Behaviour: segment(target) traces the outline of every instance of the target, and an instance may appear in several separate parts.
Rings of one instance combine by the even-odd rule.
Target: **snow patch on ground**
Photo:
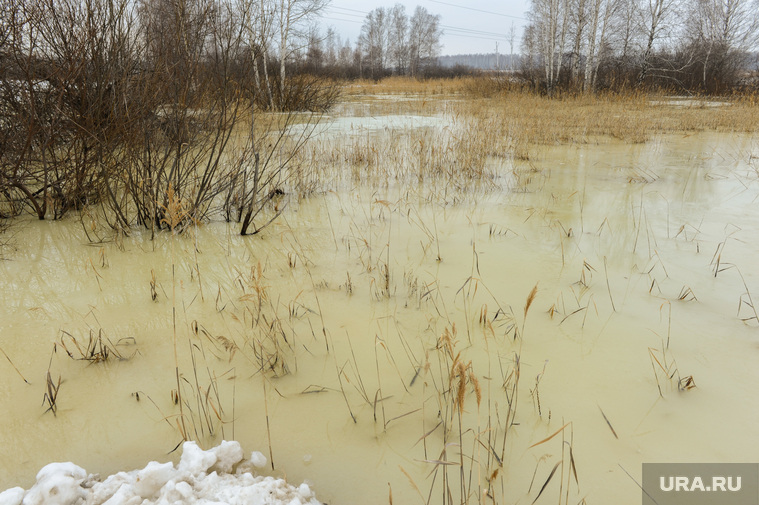
[[[27,491],[18,486],[0,493],[0,505],[167,505],[177,503],[184,505],[320,505],[308,485],[292,486],[281,479],[253,475],[253,469],[265,466],[266,458],[259,452],[253,452],[246,461],[239,442],[224,441],[218,446],[204,452],[195,442],[185,442],[179,464],[150,462],[143,469],[117,473],[101,481],[98,475],[88,474],[84,469],[72,463],[51,463],[42,468],[37,475],[35,484]]]

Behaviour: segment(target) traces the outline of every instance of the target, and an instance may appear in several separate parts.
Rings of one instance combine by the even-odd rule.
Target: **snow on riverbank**
[[[246,505],[320,505],[308,485],[292,486],[281,479],[253,475],[254,469],[266,465],[266,458],[256,451],[246,461],[239,442],[224,442],[214,448],[206,451],[201,450],[195,442],[185,442],[179,464],[150,462],[144,469],[117,473],[101,481],[98,475],[90,475],[82,468],[72,463],[51,463],[42,468],[37,475],[36,484],[27,491],[18,486],[0,493],[0,505],[141,505],[156,504],[209,505],[213,504]]]

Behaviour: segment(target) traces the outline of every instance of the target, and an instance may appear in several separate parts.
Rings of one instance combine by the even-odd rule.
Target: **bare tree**
[[[292,45],[292,41],[297,32],[305,24],[316,16],[320,14],[323,9],[329,2],[329,0],[278,0],[279,55],[280,71],[279,79],[280,87],[280,96],[285,96],[286,68],[286,62],[293,51]]]
[[[270,42],[274,37],[274,26],[276,7],[273,0],[243,0],[238,7],[238,11],[243,14],[242,19],[247,20],[244,24],[248,44],[251,49],[252,63],[257,91],[257,96],[265,97],[269,108],[274,109],[275,105],[268,63],[271,52]],[[263,83],[261,78],[263,72]]]
[[[364,61],[369,65],[371,77],[377,79],[383,76],[388,45],[389,20],[388,11],[383,7],[378,7],[368,13],[363,22],[359,39],[359,45],[363,54]]]
[[[705,91],[711,86],[715,92],[721,82],[730,83],[737,79],[737,73],[743,65],[746,53],[755,48],[759,40],[759,3],[748,0],[693,0],[686,21],[687,47],[694,52],[701,67],[701,86]]]
[[[530,39],[526,41],[525,46],[538,53],[529,60],[538,62],[542,65],[544,86],[550,95],[558,82],[564,52],[569,20],[569,0],[533,0],[528,15],[532,28],[529,33]]]
[[[324,39],[316,26],[311,26],[308,32],[306,52],[305,56],[306,72],[318,73],[320,69],[324,66],[326,58],[325,51],[323,45]]]
[[[622,65],[626,66],[630,60],[634,51],[635,40],[638,35],[637,31],[638,21],[638,9],[637,0],[619,0],[618,14],[612,18],[612,22],[615,25],[616,29],[612,31],[612,36],[616,39],[613,43],[618,47],[619,53],[619,59]]]
[[[523,71],[532,81],[543,85],[550,95],[555,86],[561,83],[590,92],[598,86],[599,70],[604,86],[676,86],[684,90],[701,89],[711,93],[737,86],[741,70],[747,67],[746,56],[759,42],[759,2],[755,0],[531,0],[530,21],[523,38]],[[542,71],[542,77],[537,77],[538,68]]]
[[[590,3],[594,0],[569,0],[569,14],[570,30],[572,31],[573,45],[570,55],[570,61],[569,65],[570,69],[570,86],[577,87],[582,64],[587,62],[585,58],[582,58],[586,43],[585,36],[589,28],[590,14]]]
[[[583,83],[583,87],[586,92],[591,92],[595,90],[598,70],[601,60],[601,51],[607,44],[609,36],[609,32],[613,17],[619,8],[619,4],[618,0],[591,0],[591,8],[588,35],[587,53]]]
[[[410,64],[410,71],[411,75],[418,75],[425,65],[438,56],[441,48],[440,41],[443,32],[440,26],[440,16],[431,14],[423,7],[417,6],[410,20],[409,42]]]
[[[396,4],[390,11],[390,22],[388,38],[389,38],[388,53],[394,64],[396,73],[400,75],[405,74],[408,66],[408,43],[409,21],[405,11],[405,7],[401,4]]]
[[[333,28],[329,27],[324,38],[325,48],[325,64],[330,67],[336,67],[338,60],[338,56],[340,45],[340,38]]]
[[[343,44],[339,46],[338,55],[338,63],[342,66],[346,67],[350,66],[352,61],[353,49],[351,48],[350,41],[346,39]]]
[[[635,86],[640,87],[652,69],[652,58],[656,47],[659,42],[668,37],[674,28],[673,23],[681,5],[681,0],[641,0],[638,5],[639,21],[639,31],[642,35],[642,42],[639,70]]]

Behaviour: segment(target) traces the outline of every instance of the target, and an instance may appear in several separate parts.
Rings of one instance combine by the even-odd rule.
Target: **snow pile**
[[[114,474],[101,482],[97,475],[88,475],[84,469],[72,463],[50,463],[39,471],[35,485],[27,491],[19,487],[9,489],[0,493],[0,505],[167,505],[177,503],[184,505],[244,505],[320,505],[308,485],[302,484],[296,488],[279,479],[252,475],[252,470],[266,465],[266,458],[257,451],[246,461],[239,443],[223,441],[219,446],[207,451],[200,449],[195,442],[184,442],[180,464],[151,462],[144,469]]]

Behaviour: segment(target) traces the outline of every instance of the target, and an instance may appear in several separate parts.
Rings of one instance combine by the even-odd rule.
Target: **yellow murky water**
[[[89,244],[78,218],[62,222],[16,221],[0,262],[0,346],[9,359],[0,355],[0,488],[31,485],[36,471],[49,461],[67,460],[104,475],[167,459],[185,431],[208,447],[224,438],[240,440],[246,450],[273,454],[274,473],[297,483],[307,478],[325,504],[389,503],[441,503],[444,485],[455,498],[462,492],[473,502],[532,503],[555,465],[561,462],[540,501],[634,504],[640,501],[641,462],[754,462],[759,452],[758,414],[759,332],[752,301],[759,293],[759,184],[756,139],[743,134],[668,135],[644,145],[606,144],[541,148],[541,159],[521,164],[489,160],[498,176],[491,185],[450,193],[407,183],[364,184],[354,177],[337,189],[290,202],[287,213],[261,235],[243,238],[223,222],[205,225],[184,236],[140,234],[98,245]],[[106,362],[81,360],[74,338],[83,350],[91,334],[112,349]],[[47,372],[58,389],[55,415],[47,410]],[[178,366],[183,407],[175,404]],[[527,297],[537,284],[537,295],[526,310]]]

